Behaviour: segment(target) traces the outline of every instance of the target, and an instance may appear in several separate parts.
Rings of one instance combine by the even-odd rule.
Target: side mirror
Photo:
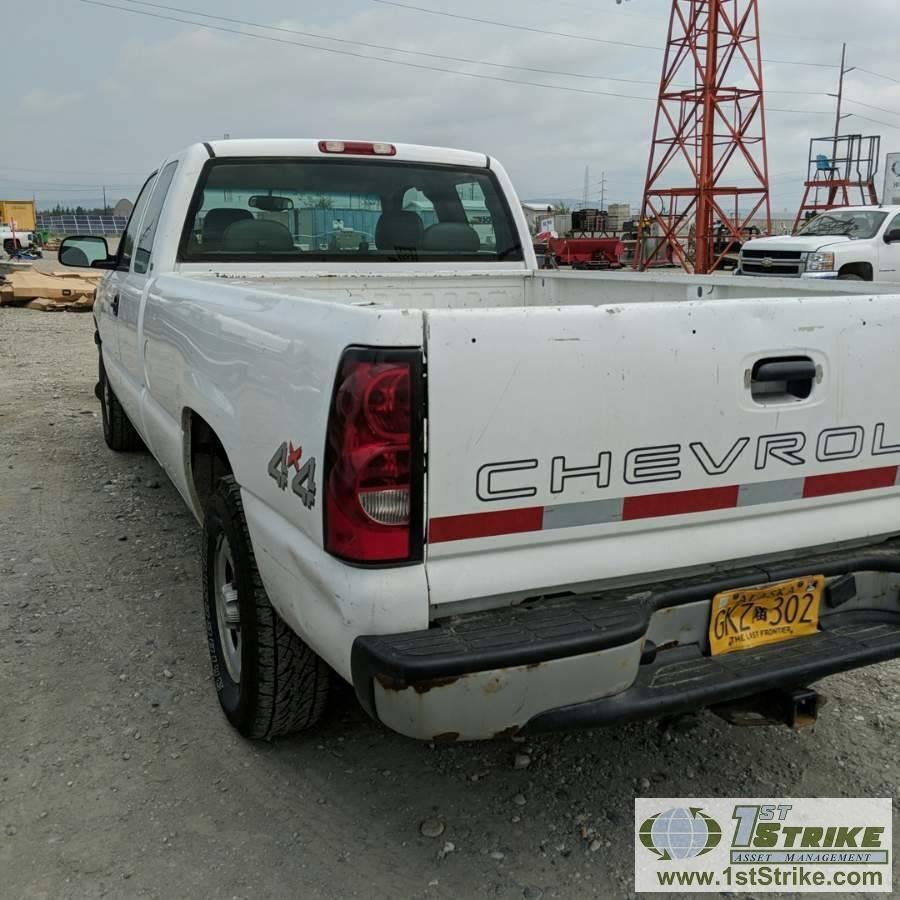
[[[106,239],[99,236],[72,236],[64,239],[59,247],[58,260],[61,265],[73,267],[111,269],[116,266],[116,259],[110,256]]]
[[[900,228],[893,228],[885,233],[884,238],[885,244],[900,243]]]

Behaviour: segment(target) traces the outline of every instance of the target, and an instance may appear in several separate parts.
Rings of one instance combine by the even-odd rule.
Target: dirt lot
[[[815,729],[798,735],[784,729],[733,729],[708,713],[667,727],[656,724],[484,745],[428,746],[393,735],[368,719],[348,693],[316,732],[270,745],[247,743],[230,730],[218,709],[204,642],[198,586],[198,529],[164,475],[149,455],[115,456],[103,444],[93,388],[97,364],[90,315],[0,309],[0,635],[0,897],[9,898],[155,897],[164,898],[614,898],[628,896],[633,885],[633,800],[635,796],[897,796],[900,791],[900,754],[897,743],[900,664],[890,664],[824,682],[831,699]],[[446,826],[438,837],[424,837],[419,826],[432,818]]]

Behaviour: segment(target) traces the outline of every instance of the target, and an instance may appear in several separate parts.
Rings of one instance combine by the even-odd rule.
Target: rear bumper
[[[652,663],[641,666],[635,683],[622,693],[608,698],[561,707],[538,715],[527,722],[527,730],[537,732],[642,720],[681,713],[694,709],[749,696],[777,688],[804,686],[828,675],[872,664],[900,656],[900,612],[894,611],[869,611],[838,613],[824,618],[821,632],[806,638],[714,658],[703,655],[697,645],[673,649],[659,654]]]
[[[649,719],[743,697],[779,687],[800,686],[834,673],[900,657],[900,580],[866,573],[900,573],[900,543],[892,543],[851,551],[806,555],[778,565],[736,568],[712,580],[694,578],[637,592],[633,589],[564,598],[444,620],[423,631],[383,636],[363,635],[353,643],[351,662],[357,697],[370,714],[395,730],[416,738],[445,740],[480,739],[522,731],[543,731]],[[722,590],[778,581],[809,574],[823,574],[831,578],[817,634],[754,650],[710,658],[705,635],[711,597]]]

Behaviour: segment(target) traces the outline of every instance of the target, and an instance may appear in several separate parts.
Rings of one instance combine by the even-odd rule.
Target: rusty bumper
[[[862,573],[900,573],[900,543],[891,542],[849,551],[799,555],[787,562],[741,567],[710,576],[584,595],[537,599],[522,605],[435,621],[431,628],[410,634],[360,636],[353,642],[351,661],[356,694],[367,712],[395,730],[417,738],[437,740],[482,739],[523,730],[551,730],[649,718],[713,704],[780,686],[804,684],[828,674],[900,656],[900,610],[896,590],[874,589],[868,579],[844,578]],[[719,591],[795,578],[813,572],[830,577],[820,632],[810,637],[724,657],[711,658],[704,638],[710,600]]]

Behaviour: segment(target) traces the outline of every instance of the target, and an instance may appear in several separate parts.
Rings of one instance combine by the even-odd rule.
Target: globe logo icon
[[[661,860],[691,859],[712,851],[720,842],[722,835],[721,827],[714,819],[699,808],[673,808],[657,814],[647,819],[640,827],[639,836],[642,844],[649,850],[658,855]]]

